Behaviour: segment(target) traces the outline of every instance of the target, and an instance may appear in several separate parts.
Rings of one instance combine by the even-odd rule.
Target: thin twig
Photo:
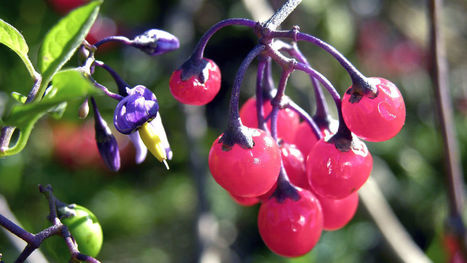
[[[275,30],[290,14],[301,2],[303,0],[289,0],[283,5],[282,5],[280,9],[276,11],[272,17],[267,21],[264,23],[264,27],[269,29],[270,30]]]
[[[438,116],[444,143],[444,148],[445,166],[446,170],[445,174],[448,187],[449,209],[449,216],[448,225],[463,245],[465,251],[466,239],[466,232],[462,217],[464,206],[464,185],[462,169],[460,163],[460,158],[455,131],[455,127],[453,119],[453,110],[449,88],[448,79],[448,70],[445,52],[445,48],[441,23],[441,16],[443,8],[443,0],[430,0],[429,5],[430,29],[430,41],[431,65],[432,77]]]
[[[399,221],[384,197],[376,181],[371,176],[359,192],[360,199],[366,208],[371,217],[381,232],[384,238],[400,261],[406,263],[429,263],[431,261],[413,241],[403,226]]]

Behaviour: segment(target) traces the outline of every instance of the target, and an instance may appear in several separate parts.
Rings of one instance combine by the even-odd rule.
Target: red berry
[[[54,10],[58,13],[63,15],[76,8],[87,3],[90,0],[50,0],[48,1]]]
[[[245,206],[252,206],[258,203],[259,203],[260,200],[256,197],[243,197],[234,195],[230,193],[229,193],[231,197],[234,201],[240,205]]]
[[[261,130],[257,129],[249,129],[253,138],[254,146],[251,148],[244,148],[237,144],[227,148],[219,141],[222,135],[215,140],[210,150],[209,157],[209,168],[216,182],[233,195],[244,197],[255,197],[264,194],[271,189],[277,180],[280,170],[281,163],[280,156],[280,151],[278,146],[272,137]]]
[[[376,97],[372,98],[372,94],[359,95],[354,93],[351,86],[344,95],[342,102],[342,112],[344,120],[350,130],[356,135],[364,140],[377,142],[387,140],[395,136],[401,129],[405,122],[406,112],[405,105],[401,93],[394,84],[387,80],[382,78],[368,78],[369,84],[377,88],[377,93]],[[358,98],[354,99],[356,95]]]
[[[179,69],[173,72],[169,82],[170,91],[175,98],[182,103],[193,105],[204,105],[210,102],[217,94],[220,89],[221,79],[221,73],[219,68],[211,59],[204,59],[208,62],[202,70],[202,73],[206,78],[203,83],[198,74],[194,75],[183,81],[181,77],[183,69]]]
[[[282,143],[280,146],[282,159],[285,170],[290,181],[293,185],[309,190],[310,188],[307,177],[305,165],[305,158],[302,153],[294,144]]]
[[[287,142],[292,142],[295,135],[295,131],[299,124],[300,119],[298,114],[290,109],[287,108],[279,110],[277,122],[277,131],[278,137],[282,139]],[[258,123],[256,105],[256,98],[252,97],[247,100],[243,105],[240,110],[240,117],[243,124],[248,127],[253,128],[258,128]],[[269,99],[263,102],[263,109],[265,118],[270,114],[272,110],[272,106]],[[270,131],[271,129],[271,119],[266,123]]]
[[[296,201],[290,198],[286,198],[283,202],[279,202],[275,197],[271,198],[260,206],[258,217],[258,226],[260,235],[267,246],[274,252],[282,256],[291,257],[297,257],[308,253],[315,245],[318,241],[322,232],[323,220],[321,207],[318,200],[312,193],[307,190],[297,188],[300,198]]]
[[[309,183],[314,192],[327,198],[336,199],[342,199],[357,191],[365,182],[369,177],[372,167],[372,157],[364,143],[354,136],[349,151],[342,151],[336,148],[335,144],[328,142],[323,139],[318,141],[308,155],[306,162],[306,166]]]
[[[310,151],[318,140],[316,136],[310,126],[307,122],[303,121],[299,125],[295,133],[293,142],[300,151],[302,152],[304,156],[307,156]],[[329,128],[322,128],[320,129],[322,137],[327,137],[335,133],[337,129],[338,125],[338,120],[330,120]]]
[[[358,205],[358,192],[355,192],[343,199],[331,199],[317,195],[316,195],[322,207],[324,223],[323,226],[324,229],[330,231],[339,229],[346,225],[353,217],[357,209]]]

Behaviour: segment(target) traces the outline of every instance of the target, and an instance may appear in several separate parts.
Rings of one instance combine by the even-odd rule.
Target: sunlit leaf
[[[4,44],[18,55],[24,63],[30,75],[34,78],[35,74],[35,70],[28,56],[29,49],[27,44],[24,38],[20,32],[16,28],[9,24],[4,21],[5,20],[0,19],[0,43]]]
[[[38,62],[40,71],[43,75],[43,80],[38,97],[41,97],[53,75],[69,60],[85,38],[96,18],[99,11],[99,7],[102,3],[102,0],[97,0],[89,3],[72,11],[58,22],[48,33],[45,38],[40,49]]]

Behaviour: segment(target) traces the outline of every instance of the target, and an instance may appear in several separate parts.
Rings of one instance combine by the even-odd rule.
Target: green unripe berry
[[[97,256],[102,246],[103,242],[103,234],[102,229],[95,215],[90,211],[86,208],[82,206],[74,204],[74,205],[63,207],[59,209],[59,212],[67,216],[61,219],[62,223],[67,226],[71,234],[75,240],[78,245],[78,250],[82,253],[89,256],[93,257]]]

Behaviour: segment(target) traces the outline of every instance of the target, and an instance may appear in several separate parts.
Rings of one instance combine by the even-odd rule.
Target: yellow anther
[[[157,135],[153,128],[148,121],[140,127],[139,132],[141,138],[143,142],[149,150],[159,161],[164,163],[166,166],[168,170],[169,168],[166,161],[167,157],[166,152],[162,144],[161,139],[158,134]]]

